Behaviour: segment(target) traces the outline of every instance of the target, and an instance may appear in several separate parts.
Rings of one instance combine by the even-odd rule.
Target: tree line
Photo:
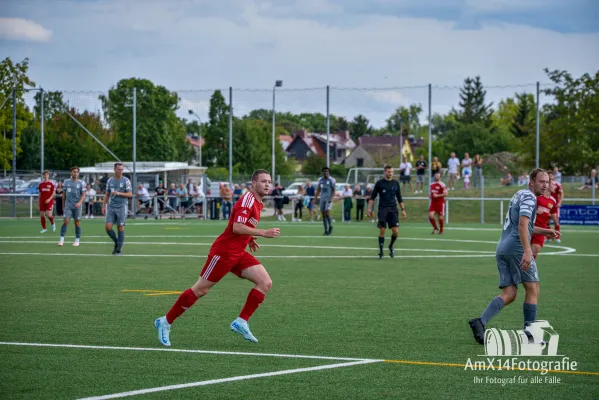
[[[182,99],[175,93],[146,79],[128,78],[120,81],[99,97],[103,113],[79,110],[68,105],[60,91],[44,92],[45,142],[45,165],[53,169],[67,169],[73,165],[90,165],[113,158],[70,118],[76,119],[124,161],[132,159],[133,101],[133,87],[137,96],[137,161],[191,161],[194,152],[186,137],[188,133],[201,134],[204,140],[203,155],[204,164],[214,169],[228,169],[229,107],[221,91],[215,91],[210,98],[209,119],[200,123],[181,118],[177,115]],[[433,114],[431,122],[433,154],[446,160],[451,152],[487,155],[502,152],[515,153],[523,167],[532,167],[535,160],[536,105],[534,95],[526,93],[516,93],[495,105],[487,100],[487,94],[480,76],[466,78],[460,90],[458,105],[445,114]],[[585,173],[599,161],[599,72],[575,77],[566,71],[544,69],[552,85],[542,91],[552,99],[540,108],[540,157],[543,167],[558,166],[567,174]],[[0,164],[9,169],[12,161],[12,115],[11,90],[16,86],[17,102],[17,169],[38,170],[40,163],[40,138],[41,92],[36,92],[32,109],[24,101],[25,90],[37,86],[28,75],[29,59],[16,63],[7,57],[0,64],[0,105],[8,100],[0,110]],[[233,116],[233,173],[248,174],[258,168],[271,169],[272,110],[256,109],[243,116]],[[366,115],[360,114],[350,118],[330,114],[330,132],[347,130],[355,141],[362,135],[402,134],[428,138],[428,124],[424,122],[422,104],[397,107],[382,127],[373,127]],[[326,131],[326,115],[319,113],[304,113],[276,112],[276,135],[287,135],[301,129],[321,133]],[[298,166],[294,159],[286,160],[282,146],[276,141],[276,170],[282,175],[292,174]],[[313,159],[303,167],[313,172],[322,166],[323,160]],[[428,148],[427,138],[425,144],[418,152],[425,154]]]

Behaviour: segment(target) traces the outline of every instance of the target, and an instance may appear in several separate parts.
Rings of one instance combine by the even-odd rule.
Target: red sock
[[[436,222],[434,218],[429,218],[429,220],[435,230],[439,229],[438,228]]]
[[[254,288],[249,292],[249,293],[245,304],[239,316],[241,318],[247,322],[265,298],[266,295]]]
[[[180,316],[198,300],[191,288],[189,288],[181,294],[175,303],[166,315],[167,323],[172,324],[176,318]]]
[[[51,225],[54,225],[54,218],[55,217],[51,216],[49,217],[48,217],[50,221]]]
[[[444,227],[444,219],[439,219],[440,229],[440,231],[443,231]]]
[[[40,218],[42,227],[44,229],[46,229],[46,221],[45,216],[41,216]]]
[[[560,225],[556,224],[555,226],[555,230],[559,232],[560,232]]]

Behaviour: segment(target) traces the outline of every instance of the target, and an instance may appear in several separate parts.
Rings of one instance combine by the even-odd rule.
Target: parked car
[[[294,182],[284,189],[282,193],[285,196],[293,196],[297,195],[298,189],[302,185],[305,189],[305,185],[304,182]]]

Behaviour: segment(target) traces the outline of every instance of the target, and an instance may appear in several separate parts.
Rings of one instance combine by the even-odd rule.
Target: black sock
[[[396,235],[392,235],[391,238],[391,242],[389,247],[392,248],[393,248],[394,244],[397,239],[397,236]]]
[[[332,220],[329,214],[326,218],[328,221],[329,227],[332,227]]]
[[[124,241],[124,231],[118,231],[118,238],[117,251],[121,251]]]
[[[383,253],[383,250],[385,238],[383,237],[378,237],[380,253]]]
[[[323,221],[324,227],[325,232],[328,232],[328,219],[325,215],[325,217],[323,217]]]
[[[115,233],[112,229],[107,231],[108,236],[112,239],[116,247],[117,243],[117,238]]]

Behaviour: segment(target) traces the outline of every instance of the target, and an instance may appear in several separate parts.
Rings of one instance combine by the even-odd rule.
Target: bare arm
[[[260,237],[273,238],[279,236],[280,230],[279,228],[273,228],[265,230],[250,227],[242,223],[235,222],[233,225],[233,233],[242,235],[246,235],[254,237]]]
[[[519,218],[518,230],[520,241],[523,247],[525,256],[531,253],[530,240],[528,228],[529,223],[530,219],[526,216],[521,215]]]
[[[114,192],[114,195],[117,196],[117,195],[126,198],[132,198],[133,194],[132,192]]]

